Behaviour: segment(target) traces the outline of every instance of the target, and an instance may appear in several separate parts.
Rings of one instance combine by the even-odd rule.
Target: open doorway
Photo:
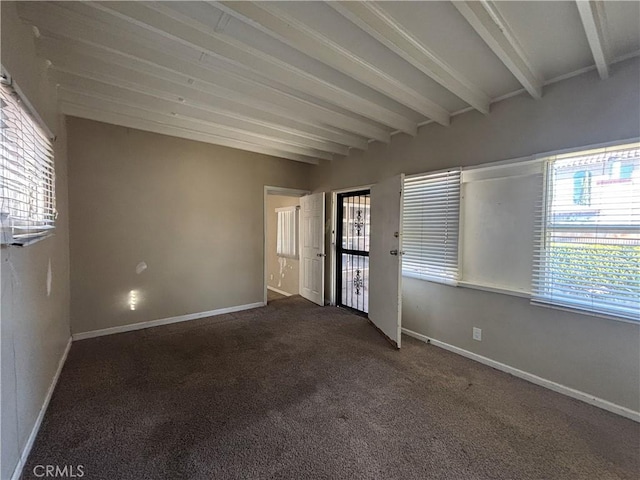
[[[363,190],[341,193],[337,194],[336,223],[336,288],[335,293],[337,305],[351,309],[366,315],[369,310],[369,279],[370,217],[370,190]]]
[[[267,237],[266,248],[267,270],[267,302],[299,294],[299,215],[300,201],[299,197],[279,195],[267,195]]]
[[[264,300],[265,304],[280,299],[299,294],[299,258],[300,254],[299,235],[299,219],[300,197],[308,192],[304,191],[272,187],[265,187],[264,231],[265,235],[264,252],[265,283]]]
[[[401,337],[402,239],[402,216],[404,175],[400,174],[374,184],[332,191],[332,218],[330,296],[330,304],[347,308],[368,318],[377,329],[396,347],[400,349]]]

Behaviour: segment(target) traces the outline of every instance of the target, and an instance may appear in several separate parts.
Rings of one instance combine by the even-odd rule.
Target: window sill
[[[519,290],[509,289],[504,287],[463,281],[459,281],[458,283],[460,287],[485,291],[495,293],[502,294],[524,298],[529,299],[531,296],[530,292]]]
[[[460,281],[456,284],[433,280],[422,277],[412,274],[403,274],[404,277],[450,286],[457,286],[494,293],[508,295],[522,298],[531,299],[531,295],[529,292],[507,289],[500,287],[469,282]],[[609,320],[636,325],[640,325],[639,321],[611,315],[602,314],[585,310],[560,306],[542,302],[536,302],[531,300],[530,305],[557,310],[575,314],[579,314]]]
[[[514,290],[498,286],[472,282],[466,282],[461,280],[457,281],[448,281],[428,278],[415,274],[407,273],[403,273],[402,276],[407,278],[411,278],[427,282],[436,283],[442,285],[446,285],[450,287],[455,287],[470,288],[474,290],[481,290],[484,292],[498,293],[502,295],[510,295],[513,297],[517,297],[531,299],[531,292],[527,292],[522,290]]]
[[[458,282],[454,280],[445,279],[434,277],[427,276],[414,273],[402,272],[402,277],[415,279],[424,281],[432,283],[440,284],[454,287],[458,285]]]
[[[459,287],[472,289],[513,296],[530,299],[531,295],[530,292],[510,289],[498,286],[462,281],[448,281],[424,277],[416,274],[407,273],[403,273],[403,277],[415,279],[429,282],[439,284],[455,287],[459,286]]]
[[[3,248],[10,247],[24,247],[29,246],[51,237],[55,235],[55,233],[48,233],[43,235],[27,239],[24,242],[4,243],[1,245]]]

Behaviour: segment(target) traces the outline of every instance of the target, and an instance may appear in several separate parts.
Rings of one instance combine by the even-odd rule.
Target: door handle
[[[322,253],[318,253],[317,256],[318,257],[325,257],[326,255]]]
[[[390,250],[390,254],[396,256],[400,255],[404,255],[405,252],[403,251],[399,251],[396,249],[392,250]]]

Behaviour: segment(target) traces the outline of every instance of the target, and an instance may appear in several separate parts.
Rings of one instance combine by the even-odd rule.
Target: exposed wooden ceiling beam
[[[327,2],[330,6],[347,18],[429,77],[476,109],[485,114],[489,113],[490,98],[470,81],[430,50],[419,40],[407,30],[379,5],[373,2],[353,1],[346,2]]]
[[[121,19],[170,39],[177,40],[205,52],[211,56],[230,60],[261,75],[266,76],[286,86],[387,126],[415,135],[417,128],[417,123],[374,102],[341,88],[277,58],[256,50],[236,39],[215,30],[205,24],[200,24],[190,17],[182,16],[176,11],[160,2],[156,4],[132,2],[119,2],[93,3],[86,4],[98,9],[116,15]]]
[[[609,75],[609,65],[610,61],[609,48],[609,43],[603,2],[590,0],[576,0],[577,7],[597,69],[601,79],[606,79]]]
[[[219,2],[232,14],[243,20],[257,23],[277,38],[303,53],[324,63],[370,87],[402,104],[443,125],[448,126],[450,122],[450,113],[436,103],[395,78],[393,74],[385,71],[361,58],[344,46],[340,45],[325,35],[305,24],[268,2],[261,3],[245,2]]]
[[[217,137],[258,145],[276,150],[332,161],[333,157],[331,153],[298,146],[274,140],[261,135],[257,135],[244,131],[214,124],[207,121],[181,115],[163,112],[154,107],[149,108],[130,103],[118,98],[97,95],[93,92],[86,93],[78,91],[71,91],[64,87],[59,87],[59,100],[82,105],[101,111],[148,119],[162,124],[213,135]]]
[[[37,41],[37,48],[40,55],[50,60],[60,69],[83,77],[90,78],[114,85],[139,91],[143,93],[148,92],[156,96],[170,100],[184,99],[186,103],[213,110],[218,100],[215,94],[219,94],[219,88],[214,85],[206,85],[200,80],[188,86],[188,80],[183,78],[177,73],[175,79],[169,71],[157,71],[149,65],[139,64],[126,57],[120,57],[118,53],[89,48],[78,49],[57,47],[55,41]],[[350,129],[363,131],[384,139],[388,139],[388,132],[380,131],[368,124],[351,123],[351,119],[331,116],[321,109],[317,111],[310,107],[311,115],[322,120],[327,117],[336,123]],[[361,141],[347,135],[338,134],[336,140],[347,141],[357,147],[362,147]],[[279,98],[275,92],[270,99],[277,102]],[[216,80],[221,80],[222,75],[218,75]],[[214,107],[208,107],[213,100]],[[62,43],[68,45],[68,41]]]
[[[57,55],[59,62],[63,62],[67,59],[59,53],[76,51],[113,64],[126,66],[123,76],[133,83],[137,81],[143,86],[167,93],[175,98],[181,96],[214,107],[220,105],[228,110],[270,118],[296,129],[309,131],[315,136],[356,148],[367,149],[367,141],[357,135],[389,142],[389,132],[365,121],[336,112],[222,70],[213,70],[202,64],[195,63],[168,52],[159,50],[140,43],[144,38],[116,29],[106,32],[104,24],[49,5],[40,4],[40,8],[34,9],[22,4],[19,8],[24,19],[38,26],[42,32],[52,32],[56,37],[57,46],[51,45],[52,39],[38,41],[44,57]],[[343,130],[336,130],[334,126]]]
[[[244,140],[239,140],[212,133],[197,125],[193,128],[186,127],[178,122],[168,118],[148,112],[140,111],[131,108],[127,111],[121,110],[119,105],[111,106],[109,102],[97,99],[85,98],[67,93],[61,89],[60,96],[60,109],[63,114],[143,130],[210,143],[217,145],[266,154],[306,163],[317,164],[318,158],[308,155],[289,151],[263,145]]]
[[[344,155],[348,155],[348,147],[332,143],[315,140],[284,132],[255,122],[250,119],[240,119],[234,116],[215,112],[177,100],[168,100],[157,97],[150,94],[115,86],[94,80],[84,78],[53,69],[51,77],[67,90],[72,92],[120,101],[132,106],[159,113],[169,113],[180,118],[192,119],[204,122],[214,128],[225,129],[247,136],[249,140],[254,137],[255,144],[260,138],[292,145],[298,147],[314,149],[320,151]]]
[[[168,126],[141,118],[131,117],[124,115],[94,110],[90,108],[68,102],[60,102],[60,110],[63,114],[110,124],[176,137],[248,151],[315,165],[320,164],[317,159],[285,152],[281,152],[244,142],[237,142],[207,134]]]
[[[38,42],[38,49],[47,58],[56,59],[56,66],[51,69],[51,75],[55,81],[65,84],[72,78],[95,82],[143,95],[149,95],[158,99],[186,106],[193,106],[213,117],[229,116],[245,120],[242,116],[235,115],[233,109],[223,110],[210,106],[210,95],[205,92],[195,89],[169,83],[165,80],[126,69],[115,64],[110,65],[86,56],[75,58],[71,55],[72,49],[67,49],[63,60],[57,57],[58,53],[48,53],[47,47],[41,47]],[[257,122],[255,116],[246,118],[248,122],[280,130],[286,134],[291,134],[312,140],[331,144],[349,146],[348,143],[355,143],[354,147],[363,147],[357,137],[350,141],[345,141],[340,134],[335,140],[340,141],[329,141],[324,137],[309,135],[294,128],[283,129],[280,124],[273,124],[266,122]],[[67,80],[60,79],[60,75],[67,75]],[[325,136],[327,132],[319,131]],[[298,126],[304,129],[304,124]]]
[[[477,33],[532,96],[537,99],[541,98],[543,82],[539,74],[535,72],[510,27],[499,11],[495,1],[484,0],[452,1],[453,4]]]

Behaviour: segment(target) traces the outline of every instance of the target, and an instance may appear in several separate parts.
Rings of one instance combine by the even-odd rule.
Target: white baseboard
[[[72,344],[72,338],[70,337],[63,353],[59,361],[58,366],[48,390],[33,427],[25,445],[17,465],[11,478],[11,480],[17,480],[21,477],[24,466],[30,453],[38,433],[45,414],[54,391],[71,346]]]
[[[265,306],[263,302],[257,302],[255,303],[223,308],[209,311],[183,315],[161,319],[119,326],[85,332],[78,333],[71,335],[74,341],[92,338],[102,336],[132,331],[181,322],[236,312]]]
[[[638,422],[640,422],[640,413],[630,409],[589,394],[540,377],[535,375],[463,349],[440,341],[408,329],[402,327],[402,332],[412,337],[422,341],[458,354],[530,382],[595,406]]]
[[[289,297],[293,295],[294,294],[289,293],[271,286],[267,286],[267,289],[285,296]]]

